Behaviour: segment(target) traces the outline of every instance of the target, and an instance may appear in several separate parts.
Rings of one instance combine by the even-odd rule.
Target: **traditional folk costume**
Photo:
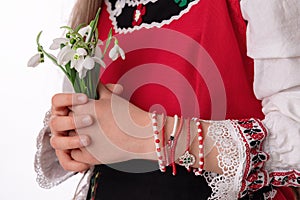
[[[287,186],[300,186],[300,114],[300,47],[298,43],[300,39],[299,24],[300,2],[291,0],[203,0],[104,0],[99,26],[99,39],[105,39],[111,27],[126,53],[126,59],[110,63],[101,76],[102,83],[118,83],[124,85],[124,91],[121,96],[148,112],[155,105],[162,105],[156,108],[156,112],[164,112],[169,116],[180,115],[186,118],[195,117],[206,120],[212,120],[207,134],[219,151],[218,164],[223,171],[222,175],[206,172],[201,176],[196,176],[181,166],[177,166],[177,175],[173,176],[169,167],[164,174],[158,170],[152,171],[145,169],[154,165],[152,161],[136,160],[108,165],[99,165],[90,170],[77,197],[79,199],[93,198],[98,199],[192,199],[291,199],[291,192]],[[49,142],[48,113],[44,122],[45,126],[38,137],[38,148],[35,165],[38,175],[37,179],[41,186],[47,188],[57,185],[75,173],[63,171]],[[134,173],[144,167],[145,172]],[[132,171],[127,171],[129,165]]]

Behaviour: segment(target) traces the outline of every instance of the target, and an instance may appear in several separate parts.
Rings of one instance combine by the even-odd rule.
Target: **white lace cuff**
[[[35,163],[34,163],[36,174],[37,172],[37,181],[41,188],[50,188],[59,184],[70,177],[70,176],[74,175],[74,172],[68,172],[63,169],[60,165],[55,153],[54,149],[51,147],[50,142],[50,130],[48,126],[48,124],[50,116],[50,112],[47,112],[44,119],[44,126],[42,130],[40,132],[37,139],[37,151],[35,157]]]
[[[231,120],[211,122],[207,136],[212,138],[216,142],[216,146],[219,152],[218,158],[218,163],[224,174],[219,175],[206,172],[204,175],[209,185],[212,189],[212,196],[208,199],[217,199],[224,200],[240,198],[263,187],[269,183],[268,173],[264,169],[264,163],[268,160],[268,155],[262,151],[262,142],[265,138],[267,133],[261,122],[255,119],[249,119],[245,120]]]

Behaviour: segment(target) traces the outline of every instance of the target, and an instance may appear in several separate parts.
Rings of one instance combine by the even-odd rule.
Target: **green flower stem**
[[[101,9],[102,8],[99,8],[96,14],[95,18],[91,23],[91,25],[90,23],[92,29],[91,32],[91,33],[95,33],[96,30],[98,26],[99,17]],[[91,42],[92,38],[93,38],[93,34],[90,34],[90,37],[88,38],[87,43]],[[98,38],[95,39],[98,40]]]
[[[57,63],[56,59],[52,57],[49,53],[46,52],[40,44],[39,39],[40,41],[40,37],[42,33],[42,32],[41,30],[37,36],[36,41],[38,46],[38,50],[48,57],[51,61],[53,61],[54,64],[61,68],[61,69],[65,74],[68,78],[69,80],[70,78],[70,77],[66,70],[60,65]]]
[[[88,84],[87,82],[88,88],[90,90],[90,94],[92,95],[90,98],[95,98],[92,96],[94,95],[94,91],[92,90],[94,90],[92,82],[91,70],[87,72],[87,80]]]

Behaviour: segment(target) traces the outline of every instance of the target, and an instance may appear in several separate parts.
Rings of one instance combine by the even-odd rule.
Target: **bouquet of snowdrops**
[[[99,79],[100,67],[106,67],[103,58],[109,47],[112,40],[114,39],[114,45],[109,52],[109,56],[112,60],[116,60],[120,56],[125,60],[125,54],[118,44],[118,40],[112,36],[112,29],[109,33],[103,51],[99,46],[103,46],[103,42],[98,39],[98,21],[100,12],[100,8],[94,18],[88,26],[80,25],[73,29],[67,26],[60,27],[66,30],[64,37],[54,39],[52,45],[50,46],[50,50],[59,50],[57,57],[47,52],[40,43],[40,39],[42,31],[38,34],[36,39],[37,45],[38,53],[31,58],[28,62],[28,67],[35,67],[39,64],[44,62],[45,55],[56,65],[61,69],[70,81],[76,93],[85,93],[90,99],[98,99],[97,87]]]

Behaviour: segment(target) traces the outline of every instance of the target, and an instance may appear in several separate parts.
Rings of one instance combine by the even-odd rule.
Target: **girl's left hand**
[[[93,118],[94,122],[91,126],[76,129],[76,133],[90,136],[92,143],[87,148],[75,149],[71,151],[71,155],[74,160],[92,165],[99,164],[107,164],[124,161],[132,159],[155,159],[155,149],[153,144],[151,120],[150,114],[135,106],[126,100],[108,90],[104,85],[100,85],[99,88],[100,100],[90,100],[87,104],[70,107],[76,123],[76,116],[89,115]]]

